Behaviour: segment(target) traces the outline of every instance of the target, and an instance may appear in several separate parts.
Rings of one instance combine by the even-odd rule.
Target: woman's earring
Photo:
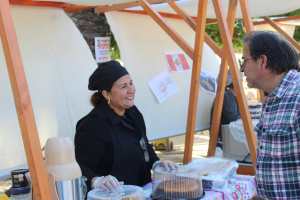
[[[110,99],[108,99],[108,104],[110,104]]]

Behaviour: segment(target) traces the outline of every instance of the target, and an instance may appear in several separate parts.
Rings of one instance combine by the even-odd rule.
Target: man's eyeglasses
[[[250,56],[251,57],[241,58],[243,59],[238,59],[239,65],[240,65],[240,69],[243,69],[243,66],[246,60],[252,57]]]
[[[149,162],[150,158],[149,157],[149,153],[148,153],[146,144],[143,138],[141,138],[140,143],[141,146],[144,152],[145,160],[147,162]]]

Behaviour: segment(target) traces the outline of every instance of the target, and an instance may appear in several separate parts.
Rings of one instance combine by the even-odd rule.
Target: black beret
[[[93,91],[96,90],[101,91],[111,87],[117,80],[125,75],[129,74],[126,69],[127,68],[122,67],[118,61],[116,61],[112,60],[104,63],[99,64],[98,67],[89,78],[89,82],[88,89]]]

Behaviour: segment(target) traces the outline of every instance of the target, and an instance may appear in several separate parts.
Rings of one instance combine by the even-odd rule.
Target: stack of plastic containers
[[[153,188],[152,194],[153,198],[158,199],[200,199],[204,195],[203,192],[201,176],[201,172],[199,168],[186,166],[179,166],[179,168],[172,170],[167,170],[162,167],[155,168],[153,178]]]
[[[88,193],[87,200],[143,200],[145,199],[143,190],[141,187],[129,185],[124,185],[123,187],[122,185],[122,190],[114,191],[116,192],[111,191],[107,191],[100,189],[96,189],[92,190]]]
[[[262,103],[260,102],[256,103],[248,103],[248,105],[250,113],[252,119],[259,119],[261,114],[262,108]]]

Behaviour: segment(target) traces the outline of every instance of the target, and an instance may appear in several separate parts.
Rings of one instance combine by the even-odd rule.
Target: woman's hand
[[[114,191],[121,189],[122,189],[121,186],[122,184],[123,186],[124,182],[118,182],[118,181],[114,176],[108,175],[109,176],[101,177],[97,177],[93,178],[92,183],[93,188],[100,188],[107,191],[109,190]]]
[[[162,167],[163,167],[167,170],[173,170],[179,167],[178,166],[178,165],[174,163],[162,161],[163,162],[158,163],[155,167],[156,169],[157,166]]]

